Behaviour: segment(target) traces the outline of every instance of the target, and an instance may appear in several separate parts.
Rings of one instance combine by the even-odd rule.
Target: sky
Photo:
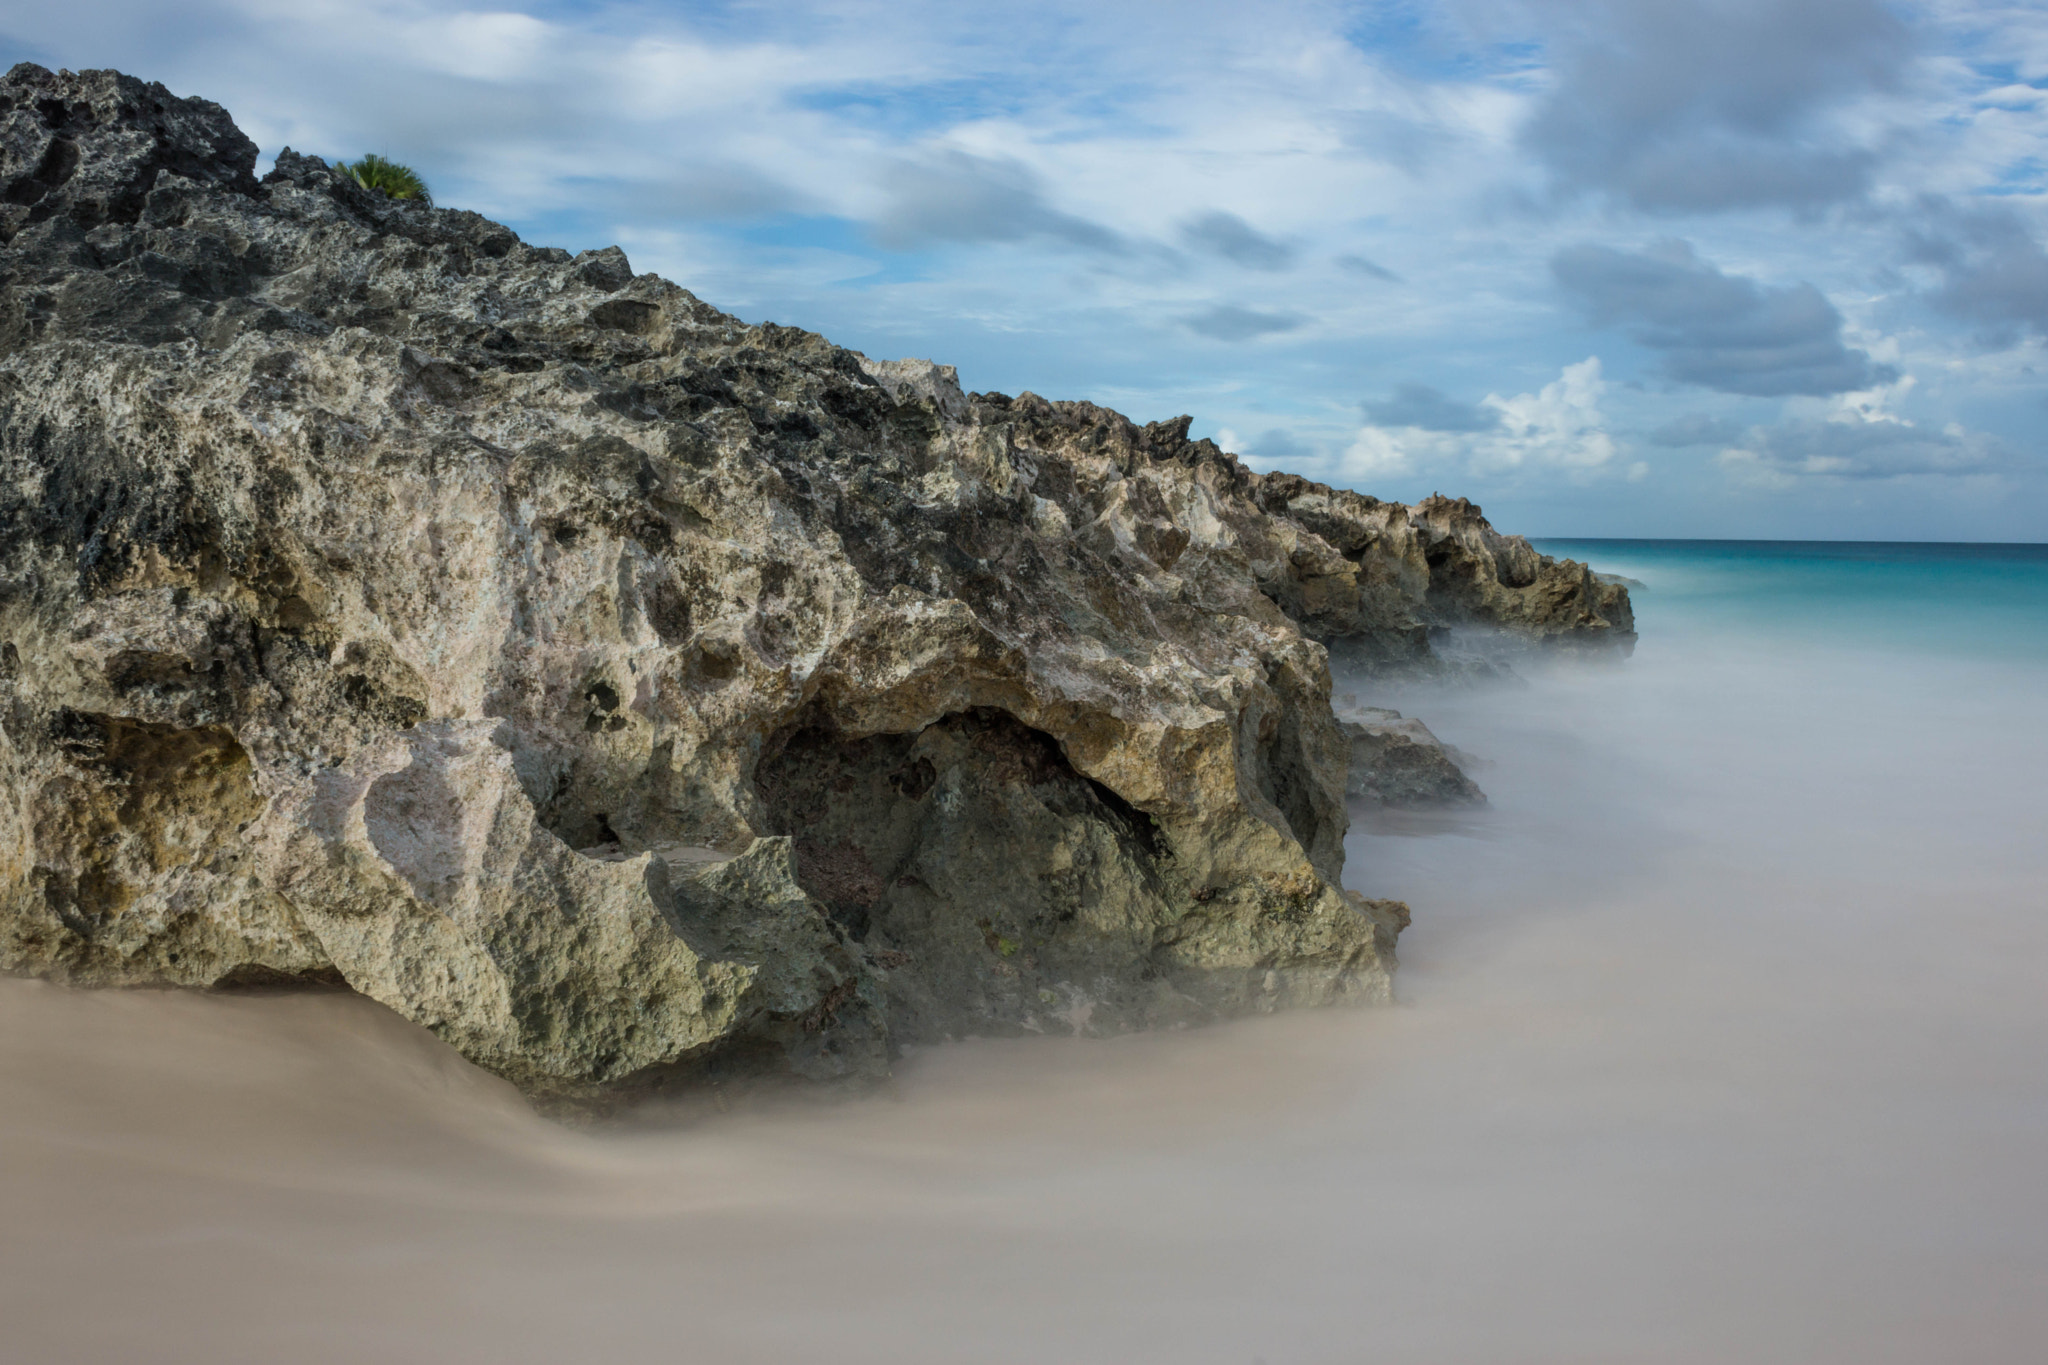
[[[2045,541],[2048,529],[2048,4],[1805,0],[1447,0],[1435,4],[1068,0],[1013,7],[918,0],[614,5],[587,0],[486,9],[430,0],[73,0],[60,4],[0,5],[0,61],[117,68],[226,105],[270,160],[283,146],[337,160],[374,150],[418,168],[438,200],[507,221],[529,242],[580,249],[610,244],[740,318],[802,326],[877,358],[924,357],[957,365],[966,388],[1093,400],[1146,422],[1179,414],[1249,462],[1408,502],[1437,491],[1480,501],[1497,526],[1525,535]]]

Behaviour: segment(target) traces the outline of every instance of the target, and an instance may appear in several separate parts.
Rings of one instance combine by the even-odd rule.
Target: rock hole
[[[29,798],[36,878],[52,911],[76,933],[89,937],[134,900],[135,887],[149,884],[170,868],[206,863],[263,809],[247,754],[227,726],[204,726],[190,729],[66,709],[51,718],[46,732],[73,769],[41,784]]]
[[[1153,819],[1073,768],[1055,739],[998,710],[977,709],[947,716],[915,733],[850,736],[811,716],[770,738],[754,779],[766,814],[762,832],[793,835],[798,880],[847,936],[863,943],[874,962],[886,955],[896,982],[918,981],[914,999],[956,1001],[945,1017],[919,1015],[926,1005],[905,1003],[907,1038],[1017,1025],[1040,1010],[1038,992],[1061,980],[1101,973],[1106,953],[1118,957],[1118,971],[1149,950],[1149,940],[1108,943],[1123,925],[1163,912],[1168,849]]]

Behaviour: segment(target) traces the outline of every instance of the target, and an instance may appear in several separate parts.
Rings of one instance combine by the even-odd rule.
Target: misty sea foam
[[[296,1361],[357,1361],[371,1336],[407,1358],[908,1362],[1451,1362],[1633,1360],[1869,1365],[2030,1360],[2047,1338],[2048,989],[2048,551],[2040,547],[1585,541],[1544,544],[1635,580],[1641,644],[1628,662],[1525,667],[1521,683],[1450,687],[1343,684],[1416,717],[1469,755],[1490,803],[1436,820],[1353,825],[1346,882],[1414,905],[1391,1008],[1290,1013],[1203,1029],[1112,1038],[979,1039],[912,1051],[885,1100],[743,1112],[594,1133],[552,1126],[428,1034],[360,997],[89,993],[0,980],[1,1322],[21,1359],[224,1360],[251,1341],[289,1342]]]

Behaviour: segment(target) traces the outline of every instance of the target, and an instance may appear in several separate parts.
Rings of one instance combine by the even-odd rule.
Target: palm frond
[[[336,170],[349,176],[364,188],[379,191],[394,199],[413,200],[432,206],[432,197],[423,179],[412,169],[374,154],[367,154],[353,163],[343,162],[336,163]]]

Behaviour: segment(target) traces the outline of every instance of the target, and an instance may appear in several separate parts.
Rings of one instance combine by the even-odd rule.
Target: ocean
[[[1648,593],[1637,603],[1679,639],[1715,635],[1910,652],[1945,652],[1987,658],[2040,659],[2048,656],[2048,544],[1972,544],[1805,541],[1542,539],[1532,542],[1546,554],[1580,560],[1644,583]]]
[[[1519,680],[1455,687],[1338,682],[1425,722],[1473,759],[1488,805],[1461,813],[1358,821],[1347,844],[1349,885],[1412,903],[1393,1007],[1281,1015],[1195,1030],[1111,1039],[980,1040],[912,1051],[886,1095],[575,1129],[550,1124],[422,1031],[358,997],[92,993],[0,980],[0,1354],[18,1361],[179,1361],[1152,1362],[1285,1365],[1483,1362],[2021,1362],[2042,1358],[2048,1306],[2048,547],[1550,540],[1541,546],[1635,580],[1640,646],[1626,663],[1522,665]]]

